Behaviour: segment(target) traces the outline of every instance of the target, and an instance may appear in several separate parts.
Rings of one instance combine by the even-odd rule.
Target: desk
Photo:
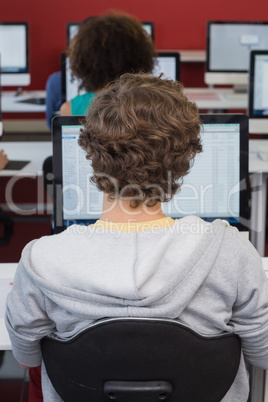
[[[0,177],[7,177],[9,178],[5,188],[5,207],[19,215],[28,216],[36,214],[37,211],[38,215],[51,210],[51,203],[45,198],[43,184],[43,173],[42,166],[44,161],[47,157],[52,155],[52,142],[47,141],[45,142],[40,141],[36,142],[0,142],[0,149],[4,149],[8,156],[9,160],[19,160],[30,161],[27,165],[20,170],[0,170]],[[14,187],[21,178],[26,178],[37,179],[36,189],[37,203],[31,204],[19,204],[13,201],[13,195]]]
[[[180,61],[183,62],[193,63],[198,62],[206,62],[206,50],[178,50],[178,51],[180,54]]]
[[[252,134],[268,134],[268,115],[267,118],[262,119],[254,118],[250,118],[249,121],[249,133]]]
[[[2,91],[1,103],[2,113],[43,113],[47,110],[45,104],[41,105],[37,104],[27,103],[20,102],[20,101],[31,98],[44,98],[46,94],[45,91],[23,91],[21,95],[15,96],[16,92],[14,91]]]
[[[185,88],[185,92],[188,98],[195,102],[199,109],[212,110],[240,110],[248,108],[248,93],[235,93],[232,88],[224,89],[226,88]]]
[[[47,157],[52,155],[52,142],[48,141],[42,142],[6,142],[2,141],[4,142],[0,142],[0,149],[4,149],[4,150],[8,156],[9,160],[30,160],[30,163],[25,166],[25,167],[18,171],[12,170],[4,170],[0,171],[0,176],[21,176],[25,177],[30,176],[42,176],[42,165],[44,161]]]
[[[185,92],[189,98],[196,102],[199,109],[226,110],[232,109],[235,110],[247,109],[248,105],[248,93],[235,93],[232,88],[185,88]],[[20,113],[45,112],[46,108],[45,105],[30,104],[17,102],[21,100],[33,97],[45,97],[45,91],[24,91],[20,96],[15,96],[15,91],[3,91],[2,96],[2,113]],[[193,53],[189,52],[188,57],[185,53],[185,62],[187,57],[193,61],[197,56]]]

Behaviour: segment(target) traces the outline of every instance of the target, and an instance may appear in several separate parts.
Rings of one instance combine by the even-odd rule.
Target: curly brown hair
[[[154,66],[154,58],[157,54],[152,40],[143,27],[140,21],[129,15],[121,12],[112,12],[104,16],[89,18],[82,22],[76,35],[71,42],[67,53],[70,60],[70,66],[73,77],[79,78],[80,84],[79,90],[83,88],[88,92],[94,92],[102,88],[108,83],[125,73],[143,72],[148,73],[152,71]]]
[[[148,205],[154,205],[159,201],[164,202],[169,201],[181,186],[183,178],[189,171],[192,161],[196,154],[202,151],[200,132],[201,123],[197,106],[186,98],[183,92],[183,87],[181,83],[146,74],[124,74],[119,79],[112,83],[97,95],[84,121],[84,129],[80,132],[79,145],[87,152],[87,159],[91,159],[94,174],[91,180],[97,185],[98,189],[108,194],[110,199],[118,197],[136,200],[132,206],[137,206],[140,202],[144,202]]]

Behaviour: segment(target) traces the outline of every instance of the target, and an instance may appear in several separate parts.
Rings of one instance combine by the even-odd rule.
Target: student
[[[23,251],[11,292],[8,297],[6,312],[6,324],[10,337],[15,358],[26,366],[37,366],[41,363],[40,339],[50,333],[66,340],[99,318],[125,316],[178,318],[200,333],[213,334],[225,332],[236,333],[241,337],[243,354],[236,378],[224,401],[247,402],[249,387],[244,358],[252,364],[268,369],[268,284],[259,255],[249,241],[240,235],[237,229],[220,220],[208,223],[195,216],[189,216],[175,220],[165,216],[160,203],[170,200],[180,188],[184,176],[188,173],[196,154],[201,152],[200,121],[197,107],[184,96],[182,84],[144,74],[125,74],[97,95],[88,112],[79,142],[91,161],[94,173],[92,179],[104,194],[102,217],[95,224],[85,227],[75,225],[58,235],[47,236],[29,243]],[[45,402],[60,401],[54,391],[42,366],[42,383]]]
[[[132,73],[142,71],[149,74],[153,69],[156,53],[152,39],[143,28],[141,22],[129,15],[121,12],[113,12],[99,17],[89,18],[85,20],[80,24],[78,32],[71,42],[67,54],[69,59],[72,75],[81,82],[79,89],[84,89],[86,93],[78,96],[64,103],[60,109],[60,114],[65,115],[84,115],[90,105],[91,101],[95,94],[101,90],[110,82],[124,73],[130,72]]]
[[[148,73],[153,70],[154,62],[154,57],[157,55],[152,39],[144,29],[140,21],[130,15],[120,12],[112,12],[99,17],[90,17],[84,20],[80,25],[77,33],[71,42],[67,53],[70,61],[70,66],[73,76],[80,81],[80,88],[85,90],[86,94],[77,96],[70,101],[65,102],[60,109],[60,115],[84,115],[96,93],[100,91],[110,82],[122,74],[128,72],[138,72],[142,71]],[[44,162],[43,169],[44,184],[45,188],[51,188],[52,180],[52,157],[48,157]],[[59,76],[55,75],[54,80],[59,83]],[[48,98],[47,103],[52,103]],[[52,199],[53,194],[49,193]]]

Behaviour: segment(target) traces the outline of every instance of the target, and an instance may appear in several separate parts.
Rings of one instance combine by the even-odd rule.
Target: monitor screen
[[[249,132],[252,134],[268,134],[268,49],[266,50],[255,50],[251,52],[250,59],[249,86],[249,92],[248,96],[249,100],[248,113],[250,119],[249,122]]]
[[[250,61],[250,51],[256,49],[268,49],[268,22],[214,21],[207,22],[207,58],[205,80],[206,84],[247,84]]]
[[[68,23],[67,24],[67,47],[68,47],[71,40],[73,39],[77,32],[79,27],[79,22],[70,22]],[[152,39],[153,41],[154,39],[154,23],[152,22],[142,22],[143,27]]]
[[[11,23],[6,22],[4,23],[0,23],[0,43],[1,65],[1,82],[2,86],[26,86],[30,84],[29,59],[29,54],[28,45],[29,41],[28,34],[28,24],[23,22]]]
[[[75,36],[78,31],[79,25],[79,23],[67,23],[67,48],[68,46],[71,41]]]
[[[179,52],[158,52],[158,56],[156,57],[155,62],[154,68],[152,73],[153,75],[158,76],[162,73],[163,74],[163,78],[178,81],[180,80],[180,56]]]
[[[266,51],[251,51],[250,74],[250,80],[249,103],[249,117],[261,117],[268,118],[268,47]]]
[[[151,37],[154,42],[154,23],[152,22],[142,22],[143,28],[145,29],[149,36],[151,36]]]
[[[248,118],[244,115],[215,115],[201,115],[203,123],[201,130],[203,152],[197,155],[193,166],[190,172],[184,179],[181,191],[169,202],[163,204],[163,209],[166,215],[175,218],[191,215],[197,215],[208,220],[213,220],[217,218],[225,219],[241,229],[248,223],[248,195],[247,191],[248,165]],[[85,158],[85,151],[78,146],[78,138],[82,127],[81,120],[78,116],[63,116],[54,118],[53,123],[53,152],[54,194],[54,215],[55,219],[54,226],[55,233],[61,231],[72,223],[88,224],[90,220],[97,220],[101,216],[103,195],[90,180],[92,172],[91,162]]]
[[[155,66],[153,71],[153,75],[159,76],[162,72],[163,78],[175,80],[180,81],[180,54],[177,52],[159,52],[157,57],[155,61]],[[78,79],[74,79],[72,80],[70,67],[69,66],[69,59],[64,52],[61,57],[62,83],[62,102],[68,101],[78,95],[84,94],[85,92],[83,89],[79,91],[78,89],[79,83]]]

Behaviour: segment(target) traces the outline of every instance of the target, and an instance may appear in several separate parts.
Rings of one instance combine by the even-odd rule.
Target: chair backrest
[[[96,323],[67,341],[63,341],[52,337],[43,338],[41,346],[43,358],[48,375],[55,389],[64,402],[102,402],[112,400],[128,402],[156,401],[187,402],[219,402],[227,392],[234,381],[240,362],[241,347],[239,337],[233,334],[206,336],[200,335],[178,321],[165,319],[117,318],[97,321]]]

